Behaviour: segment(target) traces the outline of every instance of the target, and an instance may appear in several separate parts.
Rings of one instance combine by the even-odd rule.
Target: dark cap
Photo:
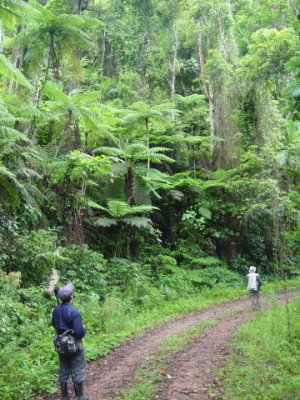
[[[58,290],[58,296],[64,303],[64,301],[68,301],[73,293],[75,289],[74,285],[72,283],[68,283],[67,285],[63,287]]]

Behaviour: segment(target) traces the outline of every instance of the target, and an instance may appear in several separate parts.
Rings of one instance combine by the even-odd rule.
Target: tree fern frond
[[[132,157],[139,158],[140,155],[146,155],[146,152],[148,152],[148,150],[147,146],[146,146],[141,143],[135,143],[127,146],[124,150],[124,156],[127,157]]]
[[[0,125],[0,141],[3,143],[13,142],[20,141],[29,142],[29,141],[28,137],[24,134],[12,128],[6,126]]]
[[[108,209],[91,200],[92,199],[88,199],[86,202],[86,203],[89,207],[98,209],[108,212]]]
[[[130,213],[130,209],[131,207],[124,201],[113,199],[108,199],[107,202],[108,207],[110,215],[117,218],[123,217],[127,215]]]
[[[18,68],[17,68],[2,54],[0,54],[0,74],[1,74],[19,84],[26,87],[32,91],[32,87],[28,80],[25,77]]]
[[[61,102],[66,104],[69,102],[69,98],[62,90],[58,85],[50,84],[46,84],[44,90],[44,95],[48,97],[49,99]]]
[[[107,147],[103,146],[96,149],[95,150],[96,153],[102,153],[106,155],[116,156],[117,157],[122,155],[122,150],[118,148],[111,147]]]
[[[11,180],[15,181],[16,179],[16,178],[15,174],[6,167],[2,165],[0,165],[0,176],[11,179]]]
[[[183,192],[176,190],[172,189],[174,190],[170,190],[170,193],[172,197],[176,200],[181,201],[185,196]]]
[[[95,91],[80,93],[74,93],[74,91],[70,92],[70,95],[74,100],[77,104],[81,104],[83,105],[97,102],[99,99],[99,92]]]
[[[104,217],[100,217],[95,220],[94,223],[95,226],[108,227],[119,224],[118,223],[118,220],[112,218]]]
[[[122,221],[128,225],[138,228],[146,227],[147,226],[151,225],[152,222],[151,219],[144,217],[133,216],[133,217],[128,218],[123,218]]]
[[[23,167],[17,171],[17,177],[20,178],[24,178],[28,179],[33,178],[41,178],[41,176],[37,171],[32,169],[25,166]]]
[[[154,154],[164,152],[172,151],[172,149],[164,147],[151,147],[148,149],[149,153],[150,154]]]

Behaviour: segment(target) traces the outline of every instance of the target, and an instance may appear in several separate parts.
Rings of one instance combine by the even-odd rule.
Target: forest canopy
[[[169,259],[174,268],[202,272],[218,267],[242,273],[248,264],[256,264],[264,274],[296,274],[299,260],[299,153],[300,149],[299,100],[300,96],[299,5],[297,1],[242,0],[130,0],[60,0],[40,1],[2,0],[0,4],[0,185],[1,189],[0,268],[6,273],[20,270],[24,286],[40,282],[54,266],[73,264],[79,253],[89,252],[106,260],[121,259],[151,265],[154,274],[158,267],[154,261],[157,254]]]

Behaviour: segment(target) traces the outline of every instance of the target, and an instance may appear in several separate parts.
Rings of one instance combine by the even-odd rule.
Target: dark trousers
[[[59,354],[60,372],[57,380],[61,383],[67,383],[71,373],[73,373],[75,383],[81,383],[85,380],[86,372],[86,362],[85,357],[84,350],[75,353],[70,355]]]
[[[255,309],[259,309],[261,308],[259,300],[259,291],[251,290],[249,290],[250,297],[251,303],[252,308]]]

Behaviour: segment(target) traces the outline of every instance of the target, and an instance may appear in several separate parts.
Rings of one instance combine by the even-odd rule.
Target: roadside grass
[[[300,399],[300,316],[300,299],[299,297],[291,303],[281,306],[264,313],[258,313],[254,318],[239,329],[231,348],[233,355],[220,370],[219,374],[224,384],[224,390],[222,394],[222,399],[227,400],[293,400]]]

